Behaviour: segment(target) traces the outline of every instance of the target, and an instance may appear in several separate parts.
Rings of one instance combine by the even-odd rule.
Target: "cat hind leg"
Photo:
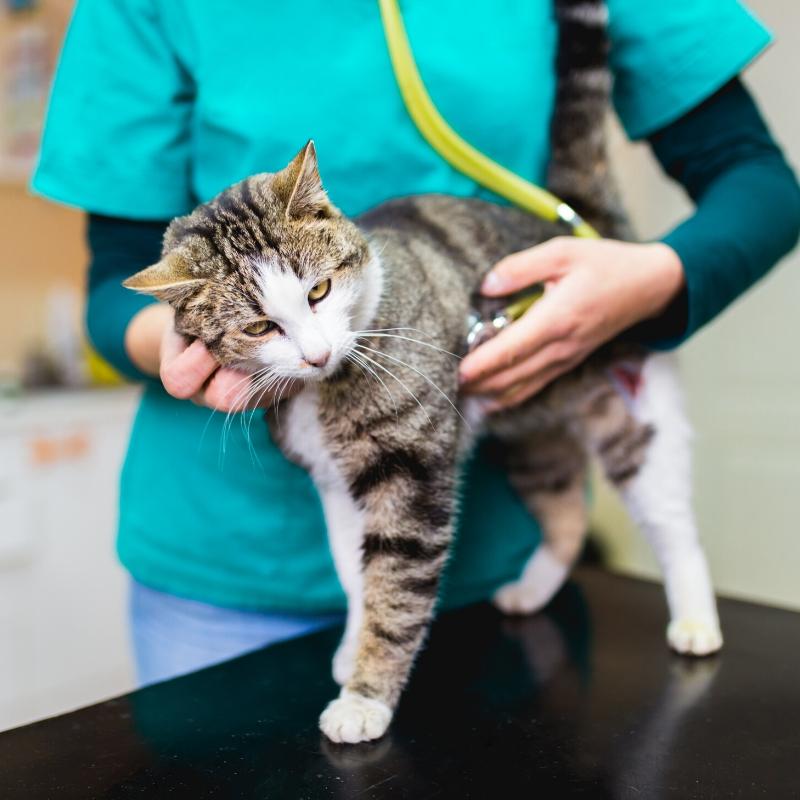
[[[584,451],[565,430],[531,440],[509,456],[509,476],[511,483],[541,527],[543,540],[526,563],[519,578],[499,588],[492,599],[496,607],[507,614],[531,614],[543,608],[562,586],[581,551],[587,525],[586,490],[585,481],[586,467]]]
[[[645,360],[642,372],[642,386],[632,405],[633,413],[630,424],[597,444],[598,454],[608,476],[620,491],[629,513],[652,546],[662,571],[670,614],[666,636],[670,648],[682,654],[702,656],[719,650],[723,642],[707,561],[699,539],[691,498],[691,429],[685,414],[676,368],[670,356],[656,355]]]

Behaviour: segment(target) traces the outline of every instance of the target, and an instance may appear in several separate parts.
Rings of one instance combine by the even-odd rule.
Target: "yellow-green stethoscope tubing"
[[[528,181],[489,158],[458,135],[441,115],[428,94],[416,65],[401,15],[397,0],[378,0],[390,58],[401,94],[410,116],[422,135],[437,152],[456,169],[520,208],[550,221],[560,220],[570,225],[575,236],[586,238],[598,238],[599,234],[568,205],[546,190]]]

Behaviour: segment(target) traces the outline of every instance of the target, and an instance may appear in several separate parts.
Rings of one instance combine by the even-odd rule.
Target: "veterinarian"
[[[219,370],[201,343],[186,344],[173,332],[170,309],[122,289],[121,280],[157,259],[167,222],[249,174],[278,169],[313,135],[330,197],[347,214],[357,214],[393,196],[427,192],[492,197],[441,159],[422,139],[403,106],[388,58],[376,2],[229,3],[154,0],[78,0],[59,64],[33,189],[86,211],[91,255],[87,293],[87,330],[97,350],[121,372],[145,386],[121,479],[118,553],[131,575],[131,621],[140,681],[146,684],[338,621],[345,603],[327,547],[322,512],[308,475],[282,458],[257,419],[250,429],[250,442],[236,423],[222,451],[222,425],[232,397],[238,374]],[[766,273],[796,242],[800,221],[798,185],[738,74],[770,44],[770,33],[735,0],[677,0],[671,3],[608,0],[615,109],[630,138],[647,141],[665,171],[683,186],[697,205],[696,213],[657,242],[559,241],[509,256],[491,274],[484,291],[503,293],[537,281],[548,281],[548,294],[523,319],[462,362],[464,390],[483,394],[495,408],[514,403],[532,394],[603,342],[626,329],[656,348],[676,348]],[[554,94],[555,27],[550,0],[442,0],[436,3],[407,0],[402,5],[411,42],[426,85],[444,117],[470,143],[520,175],[542,184],[548,159],[548,122]],[[537,532],[502,475],[479,457],[469,465],[455,553],[447,573],[441,602],[448,607],[488,598],[498,586],[516,577]]]

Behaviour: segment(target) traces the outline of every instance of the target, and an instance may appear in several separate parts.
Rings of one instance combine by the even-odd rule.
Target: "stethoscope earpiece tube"
[[[599,238],[599,234],[570,206],[548,191],[523,178],[494,161],[464,140],[443,118],[430,97],[419,73],[409,42],[397,0],[378,0],[391,63],[400,92],[409,114],[422,136],[443,159],[468,177],[526,211],[547,220],[564,223],[574,236],[586,238]],[[485,309],[488,297],[474,303],[467,342],[471,349],[477,340],[491,336],[523,315],[543,293],[543,286],[536,285],[513,295],[513,299],[503,298],[497,312],[488,316],[476,309]]]

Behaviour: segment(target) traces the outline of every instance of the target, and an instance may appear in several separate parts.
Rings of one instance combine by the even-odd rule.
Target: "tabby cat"
[[[519,407],[484,418],[476,401],[458,397],[457,354],[464,354],[471,295],[488,269],[502,257],[567,232],[564,226],[480,200],[431,195],[395,199],[351,221],[332,205],[321,184],[314,147],[310,141],[283,171],[247,178],[168,226],[161,261],[125,281],[128,287],[154,295],[174,307],[177,332],[202,341],[221,364],[253,372],[248,397],[296,381],[303,389],[283,403],[272,435],[287,455],[309,468],[322,499],[333,558],[349,603],[346,631],[334,659],[333,673],[343,689],[320,716],[321,730],[335,742],[357,742],[379,738],[386,730],[430,622],[452,536],[459,465],[478,432],[491,433],[517,492],[542,526],[545,541],[522,567],[519,579],[497,590],[494,602],[506,613],[530,613],[544,606],[559,587],[580,550],[586,527],[586,468],[594,455],[655,547],[664,572],[671,619],[666,637],[678,652],[702,655],[722,646],[715,603],[690,504],[689,429],[670,360],[621,343],[608,345]],[[602,134],[610,81],[606,66],[605,8],[599,0],[558,0],[559,46],[549,185],[607,235],[624,235],[608,176]],[[634,375],[639,392],[622,392],[620,377]]]

